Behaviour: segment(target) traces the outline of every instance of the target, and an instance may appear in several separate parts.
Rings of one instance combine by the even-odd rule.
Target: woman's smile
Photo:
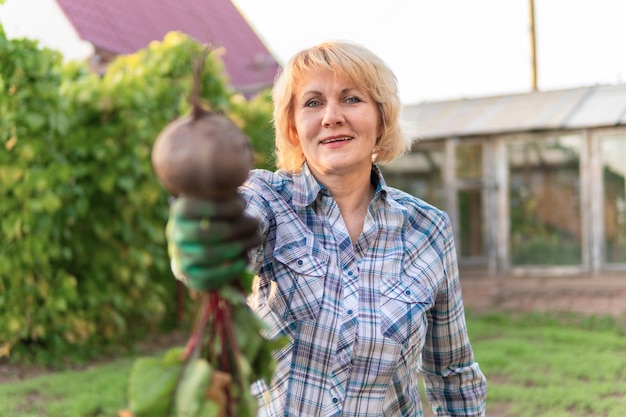
[[[320,143],[320,144],[325,145],[342,144],[341,143],[352,140],[353,138],[354,137],[346,136],[332,136],[334,137],[330,137],[323,139]]]

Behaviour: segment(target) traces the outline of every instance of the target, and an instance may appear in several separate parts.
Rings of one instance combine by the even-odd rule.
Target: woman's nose
[[[344,118],[339,105],[335,103],[328,103],[326,106],[322,122],[323,126],[328,127],[339,125],[344,123]]]

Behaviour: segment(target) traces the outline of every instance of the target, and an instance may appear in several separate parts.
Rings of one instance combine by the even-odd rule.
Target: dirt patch
[[[43,411],[43,405],[47,399],[37,391],[32,391],[27,394],[25,399],[24,404],[28,404],[28,409],[24,409],[18,406],[16,410],[17,413],[26,412],[32,413],[34,411]]]

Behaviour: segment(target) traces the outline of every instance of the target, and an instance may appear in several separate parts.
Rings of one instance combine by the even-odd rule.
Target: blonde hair
[[[291,172],[299,172],[305,159],[294,125],[294,95],[297,82],[309,71],[328,71],[338,77],[345,77],[363,86],[377,104],[380,116],[383,132],[377,144],[377,151],[373,156],[373,161],[380,164],[390,162],[410,149],[413,140],[405,133],[400,121],[401,103],[398,95],[397,80],[390,68],[379,57],[363,46],[345,41],[329,41],[297,53],[286,65],[275,81],[272,92],[272,96],[274,104],[273,119],[275,131],[276,166]]]

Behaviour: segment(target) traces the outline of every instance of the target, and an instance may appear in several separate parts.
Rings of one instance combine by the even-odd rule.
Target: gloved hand
[[[214,290],[242,276],[247,266],[247,251],[261,243],[261,237],[258,232],[258,220],[244,214],[245,202],[241,195],[231,200],[217,201],[187,197],[181,197],[175,200],[171,206],[166,231],[171,268],[175,276],[189,287],[198,291]]]

